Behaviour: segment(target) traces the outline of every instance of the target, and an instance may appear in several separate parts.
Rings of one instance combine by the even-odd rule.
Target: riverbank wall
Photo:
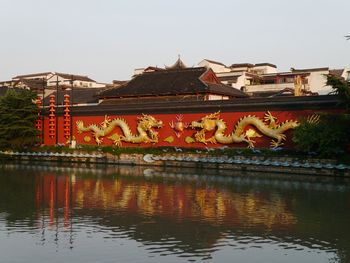
[[[84,167],[115,165],[142,166],[185,169],[208,170],[215,171],[215,173],[228,176],[233,172],[262,172],[267,174],[274,173],[289,175],[295,174],[300,175],[339,177],[350,177],[350,165],[340,164],[335,160],[329,159],[324,159],[308,158],[307,160],[294,157],[286,156],[237,155],[233,157],[225,155],[210,155],[206,153],[174,153],[152,154],[129,154],[125,153],[117,155],[113,155],[108,153],[70,153],[24,152],[20,153],[12,152],[0,152],[0,160],[3,162],[13,162],[32,163],[38,165],[45,162],[78,165]]]

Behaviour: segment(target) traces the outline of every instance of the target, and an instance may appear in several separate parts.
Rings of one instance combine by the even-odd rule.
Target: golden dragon
[[[281,146],[286,137],[283,133],[290,129],[293,129],[299,125],[298,121],[288,120],[278,124],[277,119],[268,111],[265,115],[263,120],[256,116],[252,116],[250,115],[240,118],[235,127],[233,132],[229,135],[224,135],[227,128],[226,124],[220,117],[220,111],[203,117],[200,121],[193,121],[190,126],[193,130],[198,128],[202,129],[194,134],[195,140],[204,144],[211,143],[216,144],[214,143],[228,144],[246,142],[249,148],[254,148],[254,141],[250,138],[257,137],[262,137],[262,134],[271,138],[271,147],[275,148]],[[206,132],[215,131],[214,137],[205,138]],[[251,128],[247,130],[247,128],[252,126],[255,127],[260,133]]]
[[[88,132],[92,132],[95,140],[99,146],[102,142],[104,137],[113,134],[107,138],[112,139],[116,146],[122,146],[122,141],[126,142],[137,143],[158,143],[158,133],[151,128],[158,128],[162,127],[163,123],[152,116],[142,114],[142,117],[138,117],[138,122],[137,127],[138,135],[134,135],[131,131],[129,126],[125,120],[121,118],[116,118],[111,121],[107,115],[104,120],[100,125],[92,124],[85,127],[82,120],[76,122],[78,133]],[[120,128],[123,134],[121,135],[117,133],[112,133],[116,127]]]

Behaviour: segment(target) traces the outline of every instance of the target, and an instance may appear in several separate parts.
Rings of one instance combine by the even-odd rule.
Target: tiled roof
[[[94,82],[96,81],[92,79],[87,76],[77,75],[72,74],[60,73],[56,72],[57,75],[63,78],[71,80],[71,79],[81,81]]]
[[[199,67],[197,68],[192,68],[160,71],[145,73],[136,76],[126,84],[118,88],[106,90],[100,94],[100,98],[110,98],[133,97],[160,96],[188,94],[204,94],[213,93],[237,97],[235,96],[244,97],[245,94],[235,89],[222,84],[208,84],[201,80],[201,76],[209,70],[204,67]]]
[[[73,92],[72,94],[72,90],[65,90],[59,89],[58,94],[58,100],[57,105],[63,105],[64,95],[67,94],[71,96],[71,98],[70,98],[73,102],[73,104],[85,104],[98,103],[98,98],[96,95],[103,89],[101,88],[73,88]],[[51,96],[46,96],[44,100],[44,105],[49,105],[49,97]],[[56,91],[54,91],[54,92],[49,95],[54,95],[56,99]]]
[[[23,75],[19,75],[12,78],[15,79],[17,79],[30,78],[38,76],[38,77],[41,76],[46,75],[44,76],[51,74],[55,74],[52,72],[44,72],[40,73],[36,73]]]
[[[223,63],[212,60],[206,59],[204,59],[204,60],[209,62],[213,64],[221,65],[226,67],[227,66],[223,64]]]
[[[24,79],[28,78],[39,77],[37,78],[44,76],[46,77],[51,74],[54,75],[56,74],[61,77],[67,79],[71,79],[81,81],[95,82],[96,81],[86,76],[71,74],[55,72],[41,72],[43,73],[38,73],[22,75],[19,75],[13,78],[14,79]]]
[[[262,66],[268,66],[272,67],[277,68],[277,66],[273,64],[269,63],[259,63],[255,64],[255,67]]]
[[[327,67],[323,67],[319,68],[313,68],[303,69],[299,69],[291,68],[291,71],[294,72],[312,72],[323,71],[327,71],[330,69]]]
[[[42,82],[44,81],[41,79],[22,79],[16,82],[15,87],[16,85],[21,83],[27,87],[34,91],[42,90],[44,88],[42,87],[46,85],[46,82]]]
[[[233,64],[229,67],[234,68],[236,68],[239,67],[237,68],[242,67],[254,67],[254,64],[246,63],[235,63],[237,64]]]
[[[171,66],[166,66],[164,67],[168,70],[173,69],[183,69],[187,68],[187,67],[180,58],[180,56],[175,63]]]

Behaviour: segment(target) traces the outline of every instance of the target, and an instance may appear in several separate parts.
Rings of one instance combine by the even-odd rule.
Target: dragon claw
[[[104,138],[99,139],[98,137],[95,137],[95,140],[98,145],[100,145],[102,143],[103,139]]]
[[[285,143],[279,142],[281,141],[276,141],[272,140],[270,144],[271,146],[271,148],[278,148],[280,146],[284,144]]]

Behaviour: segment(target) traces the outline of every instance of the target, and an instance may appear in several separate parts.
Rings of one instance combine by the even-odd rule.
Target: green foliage
[[[295,129],[293,133],[293,140],[295,143],[298,150],[305,152],[314,152],[318,154],[322,157],[334,157],[343,153],[348,149],[350,142],[349,132],[350,122],[350,115],[346,114],[325,114],[321,116],[319,123],[311,123],[306,120],[302,121],[300,126]],[[332,86],[333,90],[333,94],[337,94],[349,110],[350,106],[350,83],[343,79],[343,78],[332,75],[328,75],[326,84]]]
[[[350,82],[349,82],[344,79],[343,78],[332,75],[328,75],[327,78],[327,85],[332,86],[333,90],[335,90],[331,93],[339,95],[340,99],[346,103],[347,109],[349,109],[350,105]]]
[[[294,130],[293,135],[293,140],[296,145],[297,149],[304,152],[314,152],[318,154],[322,157],[334,157],[345,152],[350,142],[348,132],[350,125],[350,115],[344,114],[325,114],[321,115],[319,123],[311,123],[307,120],[303,120],[300,125]]]
[[[17,91],[13,89],[9,89],[5,95],[0,98],[0,148],[9,148],[16,149],[35,144],[37,140],[37,131],[34,124],[37,117],[37,108],[33,101],[36,96],[33,92],[26,90]]]

